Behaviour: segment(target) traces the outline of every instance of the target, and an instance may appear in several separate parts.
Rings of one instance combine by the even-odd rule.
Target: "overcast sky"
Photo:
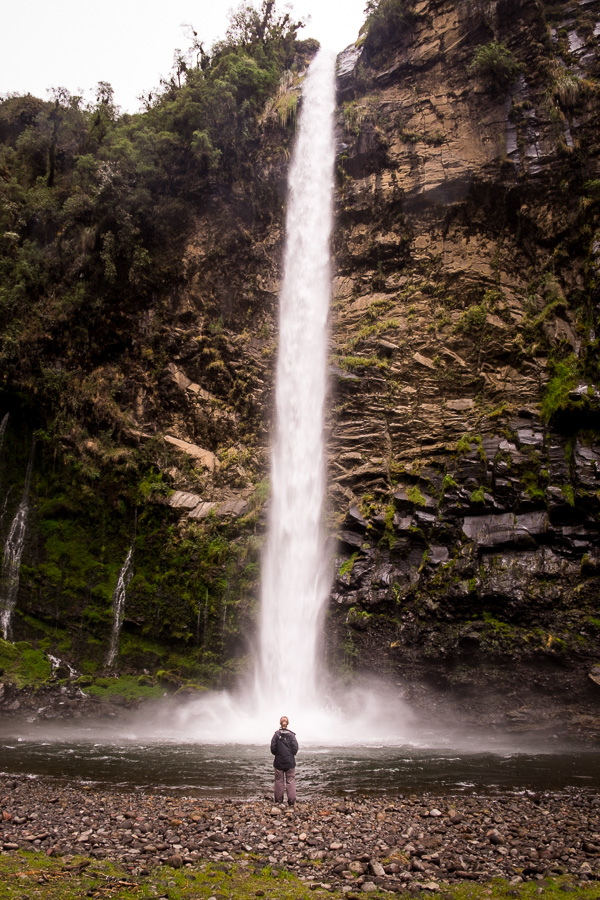
[[[125,111],[135,112],[139,106],[137,96],[157,86],[161,77],[169,74],[175,48],[186,49],[185,24],[191,24],[207,47],[225,34],[229,10],[239,5],[238,0],[105,0],[93,4],[87,0],[26,0],[5,5],[0,26],[0,95],[29,92],[46,100],[48,88],[65,87],[72,93],[82,93],[91,100],[94,86],[100,81],[111,82],[115,92],[115,101]],[[311,23],[301,32],[300,37],[316,37],[325,46],[338,52],[354,41],[363,22],[366,0],[296,0],[292,4],[293,12],[300,17],[311,16]],[[277,9],[284,11],[286,3],[279,0]]]

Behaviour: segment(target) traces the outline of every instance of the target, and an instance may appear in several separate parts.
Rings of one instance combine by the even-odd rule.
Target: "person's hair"
[[[285,720],[287,726],[288,723],[289,725],[289,720],[287,716],[283,715],[280,719],[280,726]]]

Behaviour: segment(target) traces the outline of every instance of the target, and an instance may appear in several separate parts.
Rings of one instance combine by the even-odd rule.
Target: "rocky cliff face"
[[[346,54],[340,78],[339,226],[336,239],[337,272],[332,320],[334,389],[330,424],[331,502],[341,531],[331,615],[348,663],[368,660],[379,671],[432,675],[445,686],[488,681],[518,686],[524,663],[532,664],[531,681],[560,695],[567,685],[593,702],[594,685],[586,675],[598,652],[598,491],[600,487],[597,372],[598,262],[598,53],[599,3],[547,5],[514,1],[485,4],[415,2],[401,32],[374,56],[356,47]],[[476,69],[477,47],[505,47],[518,67],[509,82]],[[522,680],[511,703],[526,695]]]

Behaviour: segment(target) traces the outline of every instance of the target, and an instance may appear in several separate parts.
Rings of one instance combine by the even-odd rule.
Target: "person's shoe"
[[[295,805],[295,801],[288,800],[288,805],[292,807]]]

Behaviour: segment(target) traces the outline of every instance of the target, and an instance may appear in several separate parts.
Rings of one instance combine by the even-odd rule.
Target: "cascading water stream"
[[[0,423],[0,452],[3,446],[4,436],[9,418],[9,413],[6,413],[3,417]]]
[[[114,663],[118,652],[120,636],[124,613],[126,595],[127,589],[133,575],[133,556],[135,535],[124,563],[120,571],[112,599],[113,615],[113,624],[110,643],[106,658],[106,666],[111,667]]]
[[[1,580],[0,607],[0,627],[5,640],[9,640],[12,633],[12,616],[16,603],[19,584],[20,565],[24,546],[29,505],[29,490],[34,457],[35,443],[33,443],[28,464],[22,498],[12,523],[4,549],[4,553]]]
[[[272,453],[269,533],[263,568],[259,651],[256,672],[256,695],[259,709],[286,708],[291,716],[299,706],[312,706],[318,699],[318,649],[320,614],[330,586],[321,525],[324,487],[323,414],[326,390],[327,324],[331,287],[330,254],[334,176],[335,57],[322,50],[311,64],[304,86],[298,136],[289,175],[283,282],[280,295],[279,340],[276,389],[276,432]]]

